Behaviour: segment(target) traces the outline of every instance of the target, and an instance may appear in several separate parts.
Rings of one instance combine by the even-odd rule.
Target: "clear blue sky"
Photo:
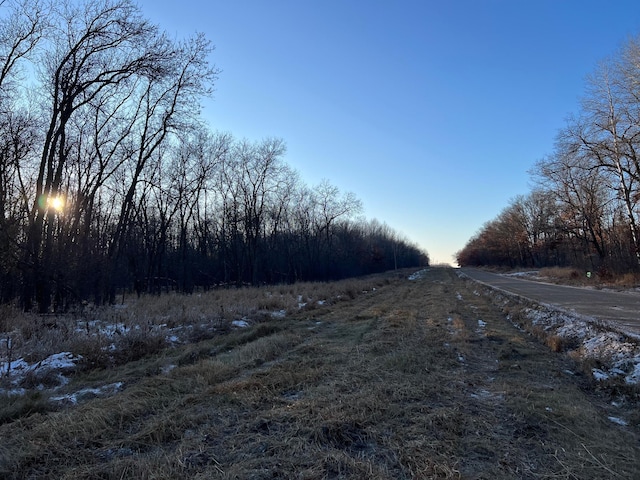
[[[288,149],[286,160],[310,186],[326,178],[342,190],[354,192],[364,205],[366,218],[383,221],[428,251],[433,262],[453,262],[453,256],[484,223],[496,217],[514,196],[530,192],[529,169],[552,150],[554,138],[568,115],[578,111],[586,76],[595,69],[597,62],[614,53],[628,37],[640,34],[640,0],[426,0],[422,1],[254,0],[144,0],[138,2],[145,16],[179,39],[203,31],[216,47],[210,59],[221,71],[214,98],[205,102],[203,114],[213,128],[256,141],[273,136],[285,139]]]

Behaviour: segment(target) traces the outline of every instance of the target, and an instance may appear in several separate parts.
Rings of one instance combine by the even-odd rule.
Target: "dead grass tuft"
[[[627,273],[622,275],[614,277],[612,284],[618,287],[627,288],[637,288],[640,284],[640,274],[636,273]]]
[[[12,422],[20,418],[33,415],[39,413],[44,413],[51,410],[51,406],[48,400],[47,396],[38,391],[34,391],[23,395],[4,395],[0,396],[0,400],[3,406],[0,410],[0,425]]]
[[[566,280],[575,281],[581,279],[586,276],[586,272],[570,267],[546,267],[539,270],[539,277],[545,277],[550,278],[558,280]]]
[[[120,336],[114,344],[115,346],[112,358],[116,364],[125,364],[149,356],[159,353],[166,347],[166,341],[164,336],[159,334],[149,332],[137,331],[127,335]]]
[[[546,338],[546,343],[552,351],[557,353],[563,351],[565,343],[563,337],[556,335],[551,335]]]

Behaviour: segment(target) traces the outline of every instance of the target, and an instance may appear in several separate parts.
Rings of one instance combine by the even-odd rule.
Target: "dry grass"
[[[557,353],[562,352],[565,348],[565,342],[562,336],[555,335],[551,335],[546,338],[546,343],[552,351]]]
[[[90,399],[75,406],[38,410],[35,397],[33,412],[16,411],[0,427],[0,478],[91,478],[350,479],[462,478],[467,479],[560,478],[638,478],[638,420],[625,429],[607,420],[612,408],[599,393],[587,389],[583,376],[565,373],[575,368],[571,361],[514,327],[489,297],[473,295],[474,287],[457,278],[452,269],[436,268],[420,280],[412,282],[393,275],[351,284],[307,286],[307,291],[264,289],[245,294],[290,312],[284,319],[264,316],[249,329],[227,330],[196,343],[180,345],[105,369],[80,373],[68,389],[123,380],[125,387],[112,397]],[[259,314],[268,304],[235,298],[224,305],[245,305],[242,315]],[[298,310],[298,294],[316,306]],[[284,306],[284,298],[294,298],[291,308]],[[175,302],[163,304],[179,313]],[[217,306],[222,294],[208,305]],[[192,304],[186,312],[203,308]]]
[[[610,284],[617,287],[626,288],[637,288],[640,284],[640,274],[634,273],[627,273],[615,277],[611,280]]]
[[[569,267],[547,267],[539,270],[538,277],[547,281],[560,284],[579,286],[594,286],[600,288],[619,288],[626,289],[637,288],[640,284],[640,274],[634,273],[628,273],[616,275],[605,270],[590,272],[590,276],[587,275],[587,271]],[[530,278],[535,279],[535,277]]]
[[[585,271],[570,267],[548,267],[539,269],[538,276],[550,282],[573,285],[595,284],[601,280],[599,278],[595,272],[591,272],[591,277],[587,277],[587,272]]]
[[[274,314],[285,315],[353,299],[389,282],[389,277],[373,276],[334,282],[317,282],[255,288],[222,289],[188,296],[172,293],[160,296],[148,295],[138,298],[134,295],[123,297],[121,304],[103,307],[85,306],[64,316],[40,316],[24,312],[6,305],[0,305],[0,362],[22,358],[31,363],[39,361],[51,355],[65,350],[84,356],[86,367],[93,368],[120,364],[155,353],[166,347],[164,337],[173,332],[188,344],[207,339],[228,331],[230,322],[241,319],[254,324],[270,320]],[[121,353],[110,356],[109,350]]]

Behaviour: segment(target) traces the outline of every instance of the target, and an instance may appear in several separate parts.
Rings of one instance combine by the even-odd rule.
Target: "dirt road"
[[[525,297],[540,303],[554,305],[566,310],[602,320],[613,322],[623,327],[625,331],[640,334],[640,293],[634,292],[618,292],[575,287],[543,283],[526,279],[526,277],[501,275],[470,268],[462,268],[461,272],[473,279],[496,288]]]

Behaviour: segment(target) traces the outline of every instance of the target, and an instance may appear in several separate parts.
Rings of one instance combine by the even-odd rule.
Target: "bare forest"
[[[640,198],[640,38],[630,38],[617,53],[599,64],[587,80],[579,112],[567,120],[565,127],[558,132],[553,152],[537,163],[530,173],[535,186],[529,194],[517,197],[494,219],[485,224],[457,255],[458,264],[465,266],[479,265],[517,267],[569,266],[598,272],[604,275],[640,272],[640,239],[638,203]]]
[[[214,46],[201,34],[175,41],[145,19],[137,6],[129,0],[102,0],[49,2],[38,0],[0,0],[0,257],[0,302],[18,302],[22,309],[43,313],[64,310],[76,302],[112,303],[122,291],[158,292],[165,288],[187,293],[220,285],[280,283],[302,280],[325,280],[429,263],[426,254],[381,222],[361,218],[362,205],[354,194],[342,191],[325,179],[309,187],[285,160],[286,144],[281,138],[250,140],[212,130],[200,115],[202,99],[211,94],[220,71],[209,62]]]

